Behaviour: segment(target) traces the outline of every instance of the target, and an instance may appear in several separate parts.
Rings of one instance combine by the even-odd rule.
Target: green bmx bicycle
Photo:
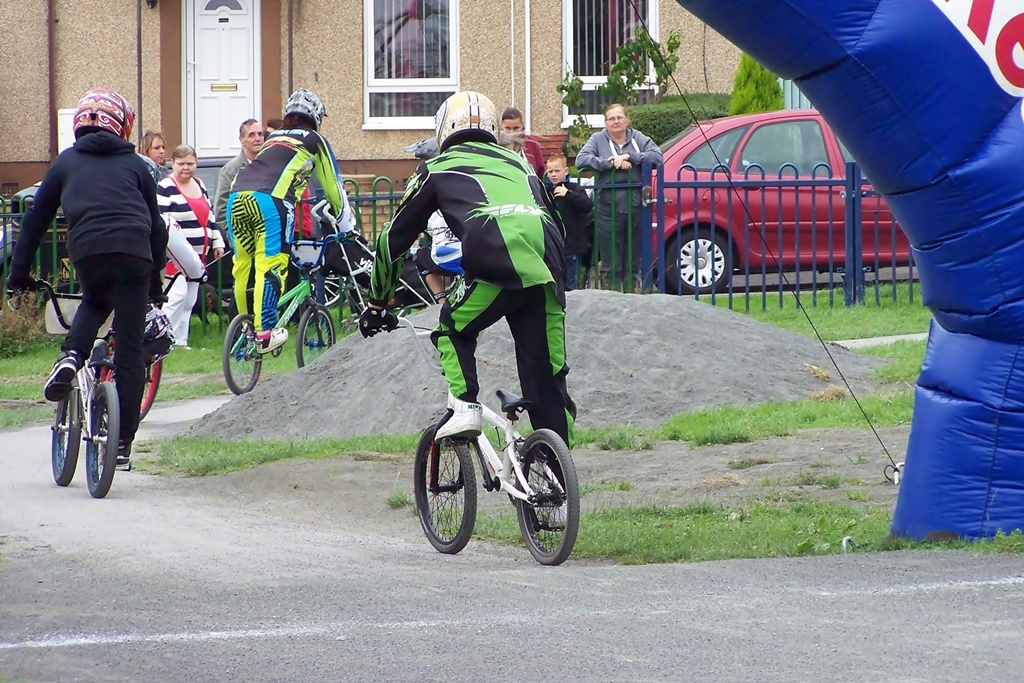
[[[328,308],[314,298],[314,276],[319,274],[327,246],[335,237],[331,236],[319,241],[297,241],[291,245],[291,259],[300,271],[300,282],[282,294],[278,303],[280,326],[288,326],[301,309],[297,332],[296,359],[299,369],[325,353],[336,341],[336,331]],[[227,386],[236,395],[247,393],[257,385],[262,369],[263,355],[258,350],[253,315],[238,314],[231,322],[226,332],[222,354],[223,372]],[[268,352],[275,357],[281,356],[283,346]]]

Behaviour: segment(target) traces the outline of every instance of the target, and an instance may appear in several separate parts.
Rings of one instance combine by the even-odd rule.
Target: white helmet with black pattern
[[[306,117],[313,123],[314,130],[319,131],[323,120],[326,115],[323,103],[316,94],[301,87],[290,96],[286,104],[284,112],[285,117],[294,114]]]
[[[453,94],[441,105],[435,116],[435,128],[439,151],[444,151],[448,146],[464,139],[483,139],[497,143],[499,122],[497,109],[489,98],[474,91],[464,91]]]

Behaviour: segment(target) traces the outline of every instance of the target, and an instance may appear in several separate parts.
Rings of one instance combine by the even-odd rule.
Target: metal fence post
[[[666,290],[665,243],[664,233],[666,224],[665,205],[665,196],[666,190],[665,186],[664,167],[662,167],[662,171],[659,175],[659,183],[657,189],[657,196],[652,196],[652,201],[656,202],[657,210],[657,227],[655,237],[657,244],[657,291],[664,294]]]
[[[846,168],[845,207],[845,262],[844,305],[849,306],[864,302],[864,280],[862,248],[862,194],[861,187],[863,182],[859,165],[853,162],[848,162]]]
[[[653,280],[652,263],[652,246],[651,242],[652,230],[652,217],[651,202],[654,201],[652,180],[653,176],[653,168],[651,164],[644,163],[642,167],[641,176],[641,194],[642,198],[640,219],[641,245],[642,290],[649,293],[652,289]]]

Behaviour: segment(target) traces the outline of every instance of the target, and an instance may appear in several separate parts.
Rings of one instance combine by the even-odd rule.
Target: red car
[[[664,165],[656,171],[652,196],[664,204],[664,225],[656,225],[664,234],[666,246],[666,291],[684,293],[722,291],[728,286],[729,274],[748,272],[759,277],[763,267],[768,274],[794,270],[822,272],[830,269],[845,266],[846,164],[852,156],[816,110],[791,110],[721,118],[692,126],[662,145]],[[864,266],[889,267],[908,264],[910,245],[884,201],[865,184],[862,205],[862,238]],[[733,181],[734,187],[658,187],[661,178],[667,183],[679,181]],[[826,181],[817,186],[798,186],[792,182],[813,179]],[[660,207],[651,206],[656,224]]]

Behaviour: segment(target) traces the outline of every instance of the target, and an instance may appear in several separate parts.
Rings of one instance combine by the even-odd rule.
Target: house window
[[[595,127],[603,127],[603,107],[609,103],[594,90],[605,82],[611,65],[616,61],[616,52],[619,47],[635,37],[636,30],[645,26],[656,40],[658,35],[658,0],[563,0],[563,30],[564,68],[580,77],[583,83],[586,102],[582,112],[563,107],[563,121],[567,126],[578,112],[586,114],[590,124]],[[648,90],[641,92],[640,101],[645,101]]]
[[[445,99],[458,90],[458,0],[364,0],[366,68],[364,112],[364,129],[432,129],[434,115]]]

